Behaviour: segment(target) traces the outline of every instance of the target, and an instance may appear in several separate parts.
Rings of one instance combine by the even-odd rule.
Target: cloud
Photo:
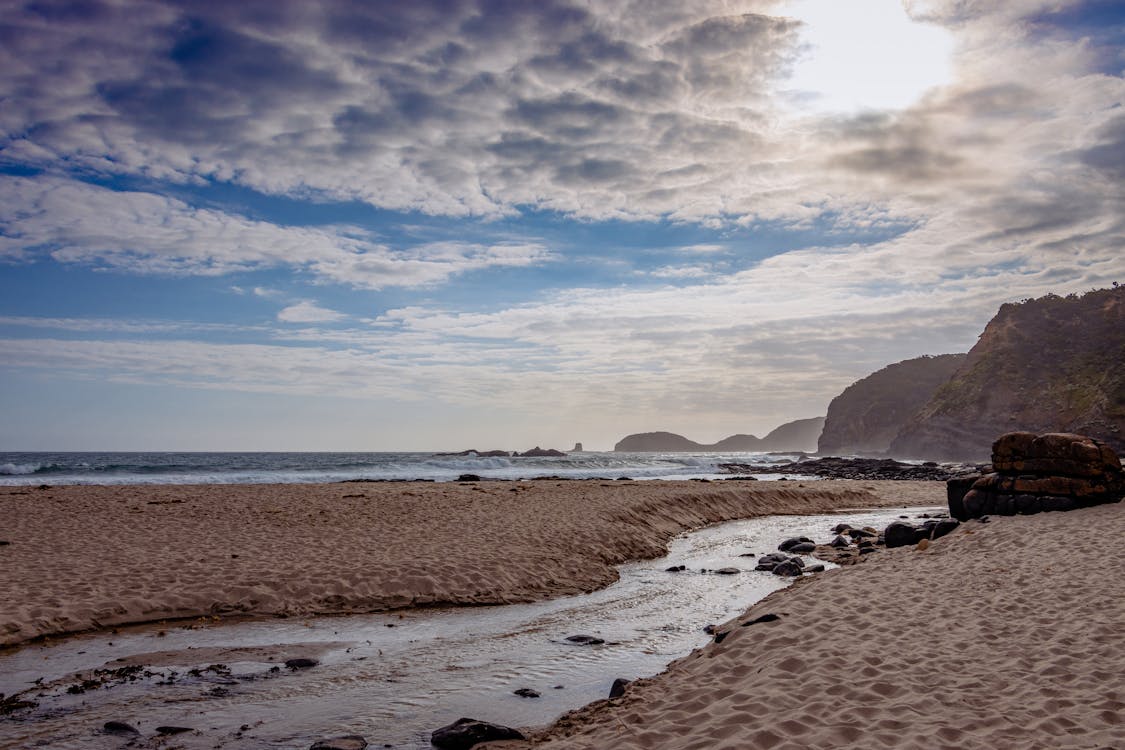
[[[334,322],[348,317],[344,314],[319,306],[314,302],[305,300],[289,306],[278,312],[277,319],[283,322],[292,323],[307,323]]]
[[[281,226],[214,209],[196,207],[174,198],[138,191],[117,191],[81,182],[48,176],[26,177],[0,176],[0,259],[26,263],[45,256],[59,262],[127,273],[218,276],[235,272],[286,267],[311,274],[314,278],[362,288],[413,287],[439,284],[458,274],[491,268],[530,266],[550,261],[552,254],[540,244],[504,241],[493,244],[457,242],[430,243],[396,249],[376,241],[367,231],[347,226],[295,227]],[[255,296],[271,296],[275,291],[255,286]]]

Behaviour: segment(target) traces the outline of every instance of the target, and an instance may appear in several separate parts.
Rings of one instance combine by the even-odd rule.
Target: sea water
[[[417,452],[291,452],[198,452],[10,453],[0,453],[0,485],[79,484],[206,484],[317,483],[356,480],[416,480],[453,481],[463,474],[474,474],[486,479],[531,479],[550,475],[573,479],[593,478],[672,479],[715,478],[726,475],[720,465],[725,463],[780,464],[795,460],[802,454],[710,452],[679,453],[669,452],[574,452],[562,457],[486,457]],[[779,478],[768,474],[759,479]]]

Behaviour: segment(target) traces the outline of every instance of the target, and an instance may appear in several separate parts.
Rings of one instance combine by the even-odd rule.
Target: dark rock
[[[292,670],[308,669],[316,666],[320,663],[317,660],[308,658],[295,658],[288,660],[284,663],[286,667]]]
[[[723,632],[719,632],[714,635],[713,644],[721,644],[726,638],[729,634],[730,631],[725,631]]]
[[[837,548],[845,548],[849,546],[850,542],[843,535],[838,535],[830,542],[830,546]]]
[[[716,627],[714,624],[709,624],[703,627],[703,631],[705,634],[712,635],[715,633]]]
[[[778,550],[784,552],[791,551],[793,547],[805,543],[812,543],[811,539],[802,536],[802,537],[791,538],[784,541],[778,546]]]
[[[456,481],[461,482],[477,482],[482,481],[482,477],[478,475],[472,474],[463,474],[458,477]]]
[[[685,565],[674,565],[665,569],[666,572],[681,572],[687,569]]]
[[[878,548],[874,546],[868,547],[861,547],[858,552],[862,555],[878,552]]]
[[[822,564],[816,564],[811,566],[807,566],[804,568],[804,572],[809,574],[814,573],[824,572],[826,570],[826,566]]]
[[[840,523],[835,526],[832,531],[836,534],[843,534],[849,531],[852,527],[848,524],[844,523]]]
[[[745,627],[758,624],[776,621],[780,619],[779,615],[772,613],[766,613],[752,620],[742,623],[741,626]]]
[[[158,726],[155,730],[157,734],[164,736],[169,736],[181,734],[194,731],[193,728],[174,726]]]
[[[368,747],[368,743],[362,736],[356,735],[345,735],[343,736],[319,740],[312,745],[308,750],[364,750]]]
[[[740,573],[742,571],[740,569],[733,567],[726,567],[724,568],[717,569],[712,572],[718,575],[735,575]]]
[[[578,634],[567,637],[566,640],[577,645],[598,645],[606,643],[603,639],[590,635]]]
[[[519,457],[564,457],[568,454],[554,449],[543,449],[537,446],[536,447],[522,453],[515,453],[514,456]]]
[[[7,546],[11,545],[11,542],[6,540],[0,540],[0,546]]]
[[[775,566],[771,572],[776,575],[791,577],[800,576],[804,569],[794,560],[788,560]]]
[[[103,732],[108,734],[123,735],[140,735],[140,731],[128,723],[112,720],[106,722],[103,726]]]
[[[896,521],[888,525],[884,532],[887,547],[892,548],[915,544],[916,540],[916,535],[917,529],[914,525],[904,522]]]
[[[502,740],[521,740],[526,738],[520,732],[514,729],[470,718],[461,718],[453,723],[435,730],[431,736],[431,744],[443,750],[467,750],[481,743]]]
[[[968,520],[964,507],[963,498],[972,487],[976,480],[980,478],[981,474],[971,474],[965,476],[955,477],[947,480],[947,501],[951,516],[959,520]]]
[[[527,698],[540,698],[540,693],[530,688],[520,688],[512,692],[516,695]]]
[[[632,681],[622,678],[617,678],[613,683],[609,692],[609,698],[616,698],[624,695],[626,688],[630,683]]]
[[[866,529],[849,528],[846,533],[854,540],[857,539],[869,538],[873,539],[877,537],[878,533],[874,531],[870,531]]]
[[[960,525],[959,521],[955,519],[941,519],[934,527],[930,539],[937,539],[946,535],[957,529]]]
[[[817,545],[813,542],[802,542],[790,548],[788,551],[797,554],[806,554],[815,551]]]

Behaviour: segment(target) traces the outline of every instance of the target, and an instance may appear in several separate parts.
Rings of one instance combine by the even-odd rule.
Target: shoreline
[[[12,600],[3,602],[0,648],[16,648],[32,641],[118,627],[200,619],[355,614],[415,607],[489,605],[532,601],[594,590],[615,581],[617,563],[660,556],[676,533],[724,521],[772,514],[805,515],[857,508],[937,504],[944,501],[944,486],[931,482],[821,481],[801,483],[537,481],[532,482],[282,485],[69,485],[24,492],[0,492],[0,511],[9,521],[0,555],[3,582]]]
[[[1125,560],[1105,556],[1097,544],[1074,544],[1093,530],[1111,540],[1125,534],[1125,502],[1075,510],[970,522],[922,549],[910,545],[868,556],[863,565],[844,567],[795,581],[716,629],[717,640],[668,666],[661,674],[632,682],[620,697],[597,701],[565,715],[549,726],[525,729],[527,740],[490,744],[498,750],[597,750],[601,748],[683,750],[797,750],[810,747],[962,750],[1115,748],[1125,745],[1125,694],[1119,677],[1125,673]]]

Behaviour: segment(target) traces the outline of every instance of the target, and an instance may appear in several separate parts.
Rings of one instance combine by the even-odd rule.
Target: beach
[[[443,604],[466,605],[526,602],[601,588],[614,581],[616,563],[659,556],[676,533],[727,520],[772,514],[842,513],[858,508],[942,505],[946,488],[940,482],[796,481],[641,482],[540,480],[527,482],[355,483],[316,485],[83,486],[0,489],[4,547],[0,546],[4,645],[144,622],[392,611]],[[863,563],[803,578],[719,627],[717,641],[673,663],[665,673],[631,683],[622,697],[590,704],[548,727],[524,728],[528,741],[497,743],[496,748],[1118,748],[1125,742],[1125,646],[1125,564],[1110,554],[1125,531],[1125,506],[1114,504],[1078,511],[970,522],[921,551],[911,546],[869,554]]]
[[[5,593],[0,624],[0,645],[10,646],[35,638],[136,623],[208,617],[302,615],[365,612],[444,604],[473,605],[521,602],[592,590],[614,581],[616,563],[659,556],[669,538],[682,531],[730,519],[777,513],[810,514],[846,508],[939,503],[942,495],[924,483],[538,481],[520,482],[426,483],[345,483],[318,485],[234,485],[10,487],[0,489],[0,517],[5,518],[0,556],[0,582]]]

